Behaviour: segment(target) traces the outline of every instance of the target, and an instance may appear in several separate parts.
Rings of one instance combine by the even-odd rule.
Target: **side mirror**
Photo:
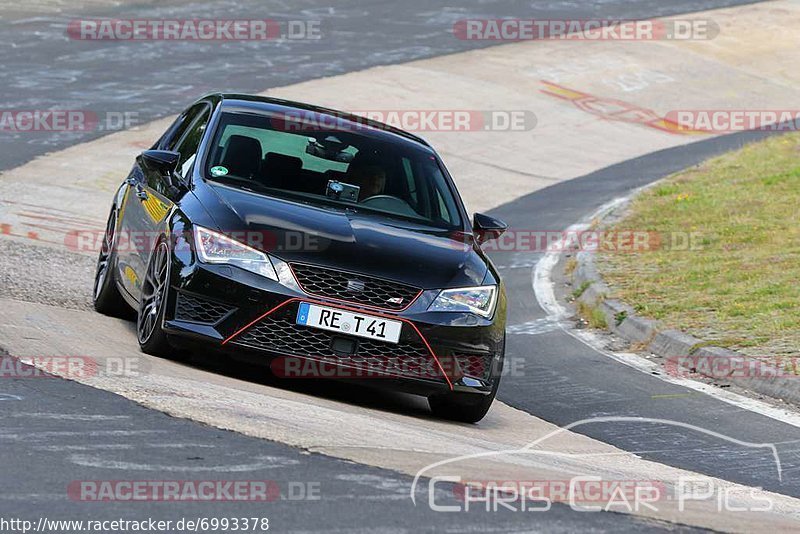
[[[508,228],[508,225],[504,222],[484,214],[477,213],[474,215],[473,232],[479,245],[491,240],[499,238]]]
[[[163,176],[171,176],[176,171],[180,158],[180,154],[176,152],[159,150],[148,150],[141,153],[139,157],[140,163],[145,170],[158,173]]]
[[[177,152],[158,150],[148,150],[141,153],[138,159],[141,167],[147,172],[157,173],[165,185],[165,194],[170,197],[179,195],[184,191],[188,189],[181,177],[176,173],[181,155]]]

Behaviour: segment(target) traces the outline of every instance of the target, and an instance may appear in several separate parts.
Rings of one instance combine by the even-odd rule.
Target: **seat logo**
[[[362,292],[365,290],[366,286],[365,282],[359,280],[353,279],[355,280],[347,280],[347,291],[352,292]]]

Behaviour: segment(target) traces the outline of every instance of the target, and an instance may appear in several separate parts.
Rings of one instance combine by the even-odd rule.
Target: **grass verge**
[[[597,307],[588,305],[584,302],[580,301],[578,303],[578,315],[587,323],[590,328],[597,329],[606,329],[608,326],[607,321],[601,310]]]
[[[753,144],[674,176],[649,189],[633,201],[629,214],[614,226],[614,230],[652,231],[659,237],[659,245],[651,250],[625,253],[599,252],[597,265],[615,296],[633,306],[640,314],[654,318],[697,337],[753,356],[800,355],[800,135],[792,134]],[[685,246],[694,239],[694,246]]]

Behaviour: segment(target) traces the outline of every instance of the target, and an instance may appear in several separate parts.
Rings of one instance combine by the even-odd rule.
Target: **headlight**
[[[226,236],[199,226],[195,226],[195,240],[198,256],[202,262],[207,263],[227,264],[239,267],[270,279],[277,281],[278,277],[270,260],[266,254]]]
[[[443,290],[429,307],[428,311],[445,312],[455,312],[462,311],[474,313],[483,317],[488,318],[494,313],[496,302],[497,290],[497,286],[486,286]]]

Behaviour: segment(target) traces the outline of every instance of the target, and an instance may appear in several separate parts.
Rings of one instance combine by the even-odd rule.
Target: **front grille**
[[[178,294],[176,306],[175,319],[183,321],[207,324],[216,324],[234,310],[235,308],[206,299],[180,292]]]
[[[292,264],[292,269],[299,283],[305,292],[318,296],[338,299],[364,305],[393,310],[402,310],[408,307],[416,298],[420,292],[418,288],[382,279],[337,270],[302,264]]]
[[[462,373],[469,377],[484,380],[489,380],[493,358],[492,354],[455,354],[454,356]]]
[[[384,374],[406,377],[439,380],[444,379],[434,359],[416,332],[404,331],[399,344],[394,344],[342,335],[296,324],[297,305],[288,305],[260,321],[235,339],[235,343],[252,348],[290,356],[309,358],[332,364],[357,368]],[[334,339],[351,339],[355,344],[355,351],[351,354],[338,353],[332,349]]]

